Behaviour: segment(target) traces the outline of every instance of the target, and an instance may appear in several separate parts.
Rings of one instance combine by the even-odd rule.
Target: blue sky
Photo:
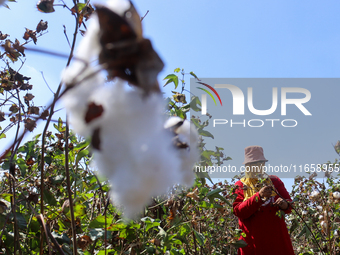
[[[151,39],[155,48],[164,61],[166,65],[159,77],[161,79],[178,67],[183,68],[188,72],[193,71],[200,77],[211,78],[313,78],[339,77],[340,58],[339,54],[340,36],[339,30],[340,18],[340,3],[334,0],[326,1],[294,1],[290,0],[280,1],[229,1],[215,0],[211,1],[177,0],[141,0],[133,2],[142,17],[149,10],[148,14],[143,21],[145,37]],[[37,11],[35,7],[35,1],[29,0],[18,0],[18,3],[9,3],[12,10],[1,8],[0,23],[0,31],[13,35],[9,38],[13,41],[17,37],[21,42],[25,27],[34,29],[41,19],[49,21],[49,33],[38,39],[37,47],[67,53],[69,49],[63,31],[63,25],[66,25],[68,34],[71,39],[74,28],[73,18],[69,14],[67,10],[56,6],[56,12],[51,14],[44,14]],[[66,60],[34,53],[27,53],[28,57],[21,73],[32,77],[37,100],[42,105],[49,101],[52,95],[41,78],[40,71],[43,71],[50,86],[54,89],[59,84],[60,74],[65,64]],[[316,136],[332,130],[332,137],[327,136],[325,142],[330,146],[339,138],[336,134],[337,126],[331,126],[324,124],[329,129],[321,129],[317,132],[311,127],[302,131],[305,136]],[[336,108],[332,111],[327,111],[323,114],[330,119],[338,118]],[[289,150],[289,145],[278,147],[278,153]],[[329,150],[329,160],[333,160],[337,156]],[[174,88],[170,85],[164,89],[167,93]],[[328,93],[337,93],[331,88]],[[243,150],[239,152],[243,157]],[[189,75],[187,81],[189,87]]]

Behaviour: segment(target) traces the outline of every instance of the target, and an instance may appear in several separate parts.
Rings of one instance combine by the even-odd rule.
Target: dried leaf
[[[27,77],[14,70],[11,68],[8,69],[8,70],[11,75],[11,80],[22,82],[27,81],[31,79],[30,77]]]
[[[26,32],[24,34],[23,39],[24,39],[27,41],[30,37],[33,41],[35,45],[37,41],[36,35],[36,32],[32,30],[26,28]]]
[[[25,100],[30,101],[35,97],[33,94],[29,93],[27,93],[24,97]]]
[[[22,84],[20,88],[20,90],[31,90],[33,87],[34,86],[27,83],[24,84]]]
[[[88,245],[90,245],[92,242],[91,238],[89,236],[85,235],[84,235],[80,237],[77,242],[78,247],[82,249],[82,251],[85,251],[87,249]]]
[[[181,93],[176,92],[175,96],[174,94],[173,97],[175,101],[176,102],[180,102],[184,104],[188,103],[186,102],[186,98],[184,94],[179,94]]]
[[[0,122],[4,121],[5,120],[6,120],[4,116],[5,116],[5,113],[1,111],[0,112]]]
[[[10,40],[6,40],[5,42],[6,43],[2,45],[4,48],[6,52],[6,56],[10,58],[12,62],[13,62],[17,61],[19,56],[20,56],[20,52],[19,54],[18,51],[13,48],[12,47],[12,42]]]
[[[31,193],[30,193],[27,199],[35,204],[39,203],[38,202],[39,196],[40,195],[33,192]]]
[[[13,48],[17,50],[19,52],[25,57],[24,50],[26,49],[21,45],[20,44],[20,43],[18,39],[16,39],[14,45],[13,43]]]
[[[30,166],[34,165],[35,162],[31,156],[26,162],[27,167],[28,166]]]
[[[49,115],[49,111],[48,110],[44,110],[42,114],[41,113],[41,118],[44,120],[46,120]]]
[[[24,34],[23,39],[27,41],[28,39],[29,41],[30,35],[30,31],[32,31],[26,28],[26,32]]]
[[[19,110],[18,106],[16,104],[12,104],[10,108],[9,107],[9,111],[11,111],[11,113],[17,113]]]
[[[54,2],[54,0],[41,0],[37,3],[37,7],[40,12],[49,13],[54,12],[55,10],[53,6]]]
[[[38,24],[36,28],[36,32],[39,33],[42,31],[46,30],[48,27],[48,23],[46,20],[45,23],[42,19]]]
[[[28,114],[32,114],[39,115],[39,107],[31,106],[33,107],[29,107],[28,110]]]
[[[1,30],[0,33],[0,40],[4,40],[10,35],[6,34],[2,34]]]
[[[29,118],[25,119],[25,128],[31,132],[33,131],[36,126],[37,126],[36,121],[33,120]]]

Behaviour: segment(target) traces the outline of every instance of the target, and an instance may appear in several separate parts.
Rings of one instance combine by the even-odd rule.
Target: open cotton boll
[[[198,143],[198,139],[199,135],[195,127],[188,120],[184,120],[177,116],[172,116],[165,122],[164,127],[166,129],[172,129],[174,133],[178,135],[178,140],[183,143],[185,143],[190,147],[186,148],[181,148],[177,150],[178,155],[180,159],[181,165],[182,180],[181,180],[180,184],[187,186],[192,186],[195,176],[192,170],[193,170],[194,164],[198,161],[199,157],[199,152],[197,147]]]
[[[164,102],[160,94],[150,94],[147,99],[143,97],[140,91],[134,90],[127,91],[121,83],[117,83],[113,88],[107,87],[103,87],[95,93],[93,100],[103,105],[104,111],[101,117],[100,138],[100,150],[95,150],[95,161],[99,172],[108,177],[112,186],[112,199],[116,205],[122,205],[125,209],[125,216],[131,217],[140,212],[146,204],[150,201],[151,197],[166,193],[171,186],[179,182],[181,175],[179,171],[180,167],[180,162],[176,152],[172,145],[171,135],[163,128],[164,119],[162,114],[163,102]]]

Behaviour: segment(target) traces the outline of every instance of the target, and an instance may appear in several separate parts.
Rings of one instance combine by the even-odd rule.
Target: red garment
[[[233,204],[233,212],[239,219],[239,227],[246,235],[246,237],[241,237],[248,245],[245,247],[238,250],[238,255],[294,255],[294,252],[289,234],[286,226],[284,217],[280,217],[276,215],[276,212],[280,210],[278,206],[272,206],[270,202],[268,205],[262,206],[263,202],[260,197],[258,192],[250,198],[244,201],[243,184],[240,180],[234,184],[238,186],[235,192],[238,195]],[[270,175],[273,184],[281,196],[288,201],[292,201],[289,194],[285,188],[283,182],[276,176]],[[291,207],[290,206],[284,211],[286,214],[291,212]],[[278,195],[274,199],[275,202],[279,197]]]

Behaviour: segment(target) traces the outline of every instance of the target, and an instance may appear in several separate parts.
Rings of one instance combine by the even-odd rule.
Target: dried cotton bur
[[[169,188],[176,184],[192,186],[194,178],[193,167],[199,156],[197,146],[198,134],[189,121],[174,117],[165,122],[164,110],[164,103],[156,77],[163,67],[163,63],[153,48],[149,40],[143,38],[140,17],[131,2],[126,0],[112,0],[107,2],[107,6],[96,6],[97,14],[92,15],[89,27],[76,52],[76,60],[63,72],[63,79],[69,89],[64,98],[64,103],[70,115],[70,122],[75,131],[82,136],[91,137],[95,163],[99,173],[107,177],[112,185],[111,196],[115,205],[124,208],[126,218],[135,217],[150,202],[151,197],[161,195],[168,192]],[[102,69],[107,71],[108,78],[113,81],[106,82]],[[127,89],[126,84],[134,85],[132,89]]]

